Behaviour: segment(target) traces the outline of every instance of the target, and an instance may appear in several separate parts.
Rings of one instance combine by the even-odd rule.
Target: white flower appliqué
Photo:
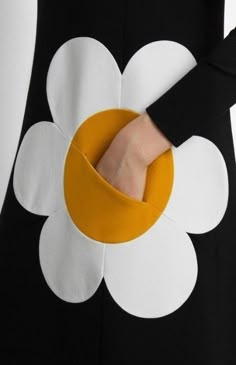
[[[78,128],[84,125],[87,119],[99,112],[114,109],[125,109],[140,113],[151,103],[165,92],[196,64],[195,58],[187,48],[177,42],[164,40],[151,42],[138,50],[131,58],[122,75],[114,58],[107,48],[98,40],[88,37],[78,37],[70,40],[63,44],[54,55],[49,68],[46,87],[48,100],[54,122],[40,121],[29,128],[24,137],[17,156],[14,172],[13,186],[17,199],[24,208],[35,214],[48,216],[39,237],[39,253],[42,272],[49,287],[60,298],[68,302],[79,303],[87,300],[95,293],[103,278],[113,298],[119,306],[132,315],[145,318],[155,318],[165,316],[180,308],[186,301],[195,287],[198,271],[196,252],[188,233],[200,234],[209,231],[218,225],[223,217],[228,203],[228,177],[225,161],[217,146],[207,139],[199,136],[194,136],[177,148],[172,148],[174,172],[173,184],[168,201],[158,218],[150,227],[132,239],[118,243],[102,242],[85,233],[90,219],[85,220],[84,231],[73,221],[65,199],[65,175],[66,157]],[[83,218],[83,206],[78,205],[72,189],[66,193],[78,217]],[[67,181],[72,181],[76,168],[67,173],[72,177]],[[103,221],[104,227],[109,229],[109,221]],[[99,200],[93,202],[96,209]],[[127,198],[127,209],[131,207]],[[90,144],[95,137],[91,135]],[[74,145],[75,159],[77,153]],[[122,199],[122,192],[118,198]]]

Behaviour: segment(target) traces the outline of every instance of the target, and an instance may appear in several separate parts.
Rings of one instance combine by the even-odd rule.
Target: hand
[[[138,160],[129,148],[125,144],[125,139],[122,134],[118,133],[98,163],[95,167],[100,174],[111,184],[117,189],[129,196],[139,200],[143,200],[143,196],[145,188],[147,167],[145,164]]]
[[[146,182],[146,177],[148,165],[162,153],[169,148],[170,148],[171,144],[152,121],[146,112],[136,118],[119,131],[95,167],[98,172],[111,184],[116,188],[125,194],[139,200],[143,200]]]

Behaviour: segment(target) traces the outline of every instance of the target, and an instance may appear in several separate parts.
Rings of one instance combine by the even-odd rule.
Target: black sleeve
[[[197,64],[160,97],[152,103],[145,109],[154,122],[160,129],[175,147],[177,147],[186,140],[195,134],[201,134],[203,128],[213,128],[217,122],[217,118],[229,108],[236,103],[236,27],[229,32],[227,36],[218,43],[206,56],[201,58]]]

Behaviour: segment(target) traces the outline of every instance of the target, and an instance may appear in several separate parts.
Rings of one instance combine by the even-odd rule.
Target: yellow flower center
[[[171,149],[165,152],[149,165],[147,170],[145,191],[143,201],[130,197],[117,189],[98,173],[95,167],[98,162],[109,146],[111,142],[120,129],[139,115],[131,109],[110,109],[101,111],[89,117],[77,130],[68,149],[65,161],[64,178],[64,191],[65,201],[70,217],[79,230],[87,236],[102,243],[124,243],[139,236],[149,229],[161,215],[169,199],[173,185],[174,171],[173,155]]]

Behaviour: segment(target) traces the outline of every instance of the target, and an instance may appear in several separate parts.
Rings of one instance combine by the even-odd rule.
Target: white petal
[[[228,201],[228,176],[225,161],[220,151],[214,143],[202,137],[197,136],[193,136],[177,148],[173,149],[175,171],[173,191],[166,208],[164,214],[174,221],[186,231],[190,233],[203,233],[209,231],[218,225],[223,217],[227,207]]]
[[[103,277],[103,261],[105,248],[103,244],[92,240],[83,235],[73,224],[66,212],[63,210],[54,214],[48,218],[43,227],[40,237],[40,244],[39,248],[40,260],[40,264],[46,281],[51,290],[61,299],[70,302],[82,302],[90,298],[96,291]]]
[[[141,113],[144,109],[146,107],[163,94],[196,65],[196,60],[190,51],[184,46],[174,41],[158,40],[147,44],[138,50],[129,61],[122,75],[122,90],[121,107],[127,108],[131,108]]]
[[[121,244],[108,244],[106,248],[104,275],[106,284],[114,300],[126,311],[138,317],[150,318],[161,317],[169,314],[178,309],[189,297],[195,285],[196,281],[198,268],[196,254],[192,242],[187,234],[179,230],[177,226],[166,218],[162,216],[153,227],[138,239]]]
[[[33,213],[41,215],[48,215],[54,211],[61,208],[64,203],[63,183],[64,161],[64,157],[70,141],[63,135],[55,124],[50,122],[40,122],[33,125],[26,133],[19,149],[14,170],[13,183],[15,194],[18,200],[23,207]]]
[[[88,37],[78,37],[64,43],[55,54],[51,62],[47,78],[47,94],[51,112],[55,122],[60,126],[66,135],[72,138],[76,130],[83,121],[91,115],[101,110],[111,108],[119,107],[121,82],[121,75],[117,64],[114,58],[110,52],[102,43],[95,39]]]

